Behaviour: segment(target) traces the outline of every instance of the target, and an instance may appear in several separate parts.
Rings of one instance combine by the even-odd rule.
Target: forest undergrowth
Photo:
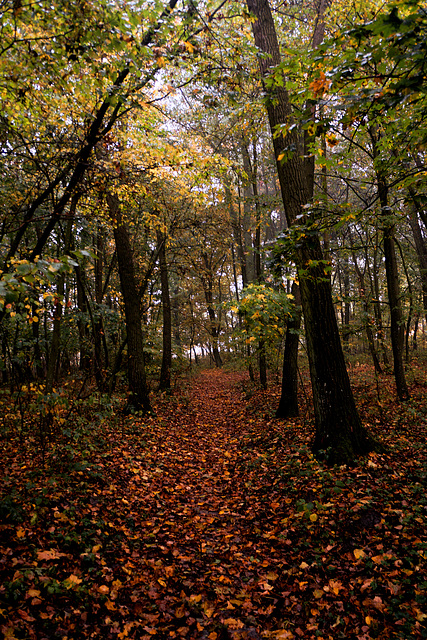
[[[426,470],[427,383],[425,368],[412,366],[410,403],[396,403],[391,375],[374,376],[370,367],[357,365],[350,371],[362,420],[385,446],[384,451],[358,460],[354,466],[329,467],[312,457],[309,446],[314,433],[306,383],[301,418],[285,422],[273,419],[279,396],[278,386],[265,391],[251,389],[245,373],[207,370],[187,382],[175,395],[154,397],[155,414],[149,417],[122,416],[123,398],[93,398],[67,404],[67,387],[57,391],[57,401],[43,412],[38,405],[35,387],[19,403],[6,393],[2,393],[1,494],[0,628],[6,639],[159,639],[176,638],[220,640],[316,638],[324,639],[427,638],[427,509]]]

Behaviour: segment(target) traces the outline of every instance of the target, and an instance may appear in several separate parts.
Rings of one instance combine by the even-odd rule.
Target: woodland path
[[[133,503],[140,503],[145,516],[139,524],[155,545],[146,547],[148,558],[142,559],[143,590],[150,598],[149,608],[160,608],[161,614],[155,614],[153,630],[163,628],[178,637],[205,638],[259,638],[251,611],[255,607],[253,590],[257,591],[260,606],[263,592],[271,606],[270,585],[258,584],[270,572],[274,579],[279,559],[260,552],[262,546],[254,543],[254,527],[258,524],[256,511],[247,490],[248,476],[241,464],[243,460],[242,445],[251,420],[245,415],[246,403],[242,391],[245,375],[208,370],[193,380],[186,402],[177,405],[162,423],[164,430],[151,451],[144,450],[146,472],[142,474],[142,485],[136,485]],[[138,613],[144,615],[140,592],[137,607]],[[150,576],[150,590],[146,589],[147,569]],[[245,623],[238,616],[242,613],[250,620]]]
[[[148,417],[89,413],[90,431],[83,431],[80,446],[67,449],[59,440],[45,461],[22,453],[13,438],[8,444],[2,490],[9,497],[3,508],[7,520],[0,527],[0,630],[7,639],[54,640],[167,640],[175,637],[190,640],[246,640],[339,639],[370,640],[374,638],[425,639],[425,615],[421,609],[427,576],[425,522],[427,461],[424,450],[426,424],[416,416],[408,429],[408,411],[397,404],[381,431],[389,451],[362,459],[353,467],[328,468],[314,459],[308,446],[313,434],[310,420],[279,421],[272,419],[279,390],[258,391],[248,400],[244,373],[209,370],[188,381],[185,387],[169,398],[155,397],[155,415]]]
[[[246,414],[247,402],[243,396],[244,375],[213,370],[208,370],[192,381],[186,400],[175,404],[171,400],[168,412],[160,421],[160,433],[152,430],[141,454],[134,448],[131,466],[134,476],[128,479],[127,491],[116,500],[129,502],[128,521],[133,523],[134,549],[131,553],[127,534],[128,566],[133,578],[127,580],[126,590],[135,602],[134,612],[155,637],[210,638],[260,638],[262,622],[271,616],[278,600],[270,593],[284,563],[283,554],[284,542],[277,539],[274,549],[260,527],[265,513],[260,507],[259,496],[251,492],[252,481],[245,463],[246,458],[258,457],[244,445],[254,419]],[[111,569],[115,577],[124,560],[117,558]],[[125,595],[123,587],[117,597]]]

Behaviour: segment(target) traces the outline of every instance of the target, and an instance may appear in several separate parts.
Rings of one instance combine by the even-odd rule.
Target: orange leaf
[[[66,554],[56,551],[58,550],[51,549],[50,550],[42,551],[37,552],[37,559],[40,561],[55,560],[65,556]]]
[[[98,592],[104,595],[108,594],[110,590],[108,586],[104,585],[102,585],[98,587]]]
[[[79,577],[73,574],[71,574],[65,581],[64,579],[64,583],[67,589],[70,589],[80,584],[83,581]]]

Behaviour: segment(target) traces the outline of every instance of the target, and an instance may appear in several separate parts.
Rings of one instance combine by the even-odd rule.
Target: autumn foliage
[[[175,396],[155,399],[155,415],[142,419],[136,415],[123,418],[112,400],[110,407],[81,405],[60,433],[53,433],[43,451],[37,433],[29,431],[31,416],[26,417],[21,430],[11,428],[2,443],[1,509],[0,624],[5,638],[144,638],[231,639],[352,638],[426,638],[426,469],[425,442],[427,413],[421,400],[426,390],[425,370],[413,365],[411,390],[415,404],[396,405],[390,375],[376,381],[369,369],[359,365],[352,372],[360,412],[385,447],[383,454],[372,454],[351,466],[329,468],[312,457],[308,446],[313,435],[309,403],[303,405],[301,419],[284,422],[273,418],[280,390],[259,391],[252,389],[245,374],[209,370],[184,384]]]

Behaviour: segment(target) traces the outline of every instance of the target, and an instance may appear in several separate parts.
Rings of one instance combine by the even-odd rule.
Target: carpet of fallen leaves
[[[312,457],[308,446],[313,434],[312,417],[304,405],[301,419],[285,422],[273,418],[279,395],[278,386],[264,392],[251,388],[244,373],[205,370],[171,398],[157,397],[155,415],[145,418],[102,413],[102,407],[92,409],[92,421],[82,437],[77,417],[44,453],[37,449],[37,433],[7,431],[2,442],[1,502],[0,629],[6,638],[57,639],[175,638],[221,640],[315,638],[326,639],[427,638],[426,433],[427,420],[426,375],[420,367],[411,378],[412,401],[404,405],[395,402],[391,375],[374,378],[370,368],[360,366],[352,371],[359,407],[365,423],[386,447],[383,454],[371,454],[353,467],[328,467]]]

